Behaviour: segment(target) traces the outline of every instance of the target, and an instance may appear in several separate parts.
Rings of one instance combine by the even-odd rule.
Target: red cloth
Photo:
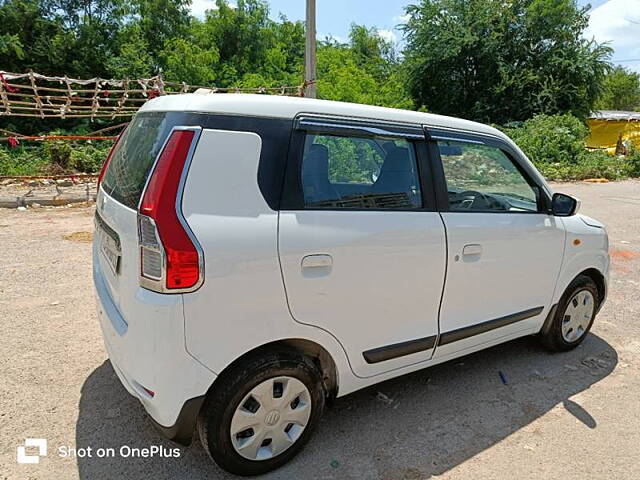
[[[17,89],[9,85],[4,76],[1,72],[0,75],[0,80],[2,83],[6,91],[10,93],[14,93],[17,92]]]

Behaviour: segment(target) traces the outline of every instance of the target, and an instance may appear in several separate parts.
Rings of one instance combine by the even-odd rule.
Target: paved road
[[[552,355],[540,349],[534,339],[522,339],[375,386],[338,400],[333,409],[327,411],[313,440],[291,464],[265,478],[390,479],[421,479],[436,476],[451,479],[480,478],[557,479],[640,479],[640,181],[627,181],[618,183],[556,185],[557,189],[583,198],[583,212],[605,221],[610,234],[613,263],[610,297],[583,346],[570,353]],[[84,242],[93,225],[91,208],[0,210],[0,479],[229,478],[209,460],[199,443],[180,451],[180,458],[120,458],[120,446],[174,448],[155,432],[140,405],[121,387],[104,353],[93,305],[89,243]],[[47,437],[50,452],[38,465],[17,465],[15,447],[27,437]],[[61,458],[57,447],[93,447],[92,458]],[[116,458],[97,458],[96,448],[114,447]],[[378,399],[378,391],[393,400],[389,403]],[[499,370],[507,377],[508,385],[501,383]]]

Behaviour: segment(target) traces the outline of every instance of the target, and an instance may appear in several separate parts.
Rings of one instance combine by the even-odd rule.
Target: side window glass
[[[308,134],[305,139],[301,176],[305,206],[311,208],[346,209],[395,209],[404,210],[421,208],[422,202],[414,145],[406,140],[381,137],[372,138],[318,134]]]
[[[538,202],[537,187],[532,187],[518,169],[509,156],[500,149],[492,146],[450,141],[439,141],[438,145],[446,178],[450,210],[455,211],[508,212],[536,212]]]

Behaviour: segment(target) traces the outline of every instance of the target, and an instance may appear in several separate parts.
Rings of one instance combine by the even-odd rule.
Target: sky
[[[376,27],[383,38],[401,43],[402,33],[399,27],[403,24],[404,6],[414,2],[403,0],[317,0],[317,38],[322,39],[329,35],[340,41],[346,41],[351,23],[363,24],[369,27]],[[600,43],[607,42],[614,48],[613,61],[629,69],[640,72],[640,0],[577,0],[580,6],[591,4],[589,28],[583,33],[588,40],[593,38]],[[275,20],[281,12],[291,20],[305,20],[305,0],[269,0],[271,15]],[[205,10],[214,6],[214,0],[193,0],[192,13],[202,18]]]

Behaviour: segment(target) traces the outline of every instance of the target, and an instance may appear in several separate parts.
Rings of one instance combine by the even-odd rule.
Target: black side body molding
[[[385,346],[379,347],[363,352],[363,357],[368,364],[376,363],[411,354],[431,349],[435,346],[436,336],[427,337],[418,339]]]
[[[441,334],[438,344],[438,346],[445,345],[450,343],[468,338],[472,336],[487,332],[491,330],[509,325],[538,315],[543,311],[544,307],[540,306],[502,317],[467,327],[465,327]]]

